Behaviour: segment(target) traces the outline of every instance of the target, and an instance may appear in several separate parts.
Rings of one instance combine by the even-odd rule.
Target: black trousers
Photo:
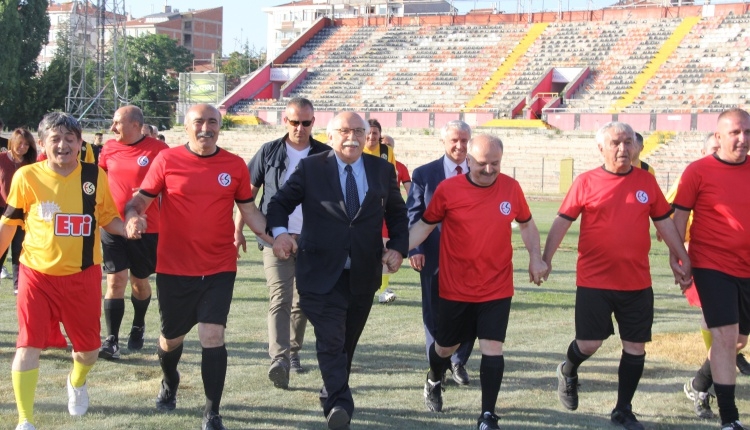
[[[351,294],[349,283],[349,270],[344,270],[332,290],[325,294],[318,294],[300,291],[300,307],[314,328],[318,363],[328,397],[325,401],[323,413],[325,417],[335,405],[345,409],[351,418],[353,416],[354,404],[348,382],[354,351],[365,326],[372,306],[374,290],[363,294]]]
[[[429,274],[424,271],[420,271],[420,278],[422,290],[422,311],[426,342],[425,344],[427,361],[429,364],[429,352],[430,346],[435,340],[435,334],[437,331],[438,322],[439,296],[439,273]],[[452,364],[457,364],[466,365],[467,362],[472,352],[475,341],[473,338],[472,340],[461,344],[451,357]],[[440,345],[447,347],[453,345]]]

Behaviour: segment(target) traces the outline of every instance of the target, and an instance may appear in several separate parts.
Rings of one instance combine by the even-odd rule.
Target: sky
[[[224,55],[240,50],[246,41],[250,47],[255,46],[256,50],[266,47],[267,15],[262,12],[262,8],[280,5],[291,2],[284,0],[218,0],[214,6],[204,0],[167,0],[168,4],[174,9],[178,9],[182,12],[192,9],[203,9],[213,7],[223,6],[224,25],[223,44]],[[125,2],[127,12],[138,18],[154,13],[163,12],[165,0],[130,0]],[[454,6],[458,8],[460,13],[465,13],[474,8],[489,8],[498,3],[501,8],[513,13],[517,8],[517,0],[495,1],[454,0]],[[521,0],[532,2],[532,8],[536,10],[543,7],[549,10],[557,8],[559,0]],[[564,5],[570,4],[573,8],[573,3],[586,5],[588,0],[563,0]],[[594,6],[604,0],[594,0]]]

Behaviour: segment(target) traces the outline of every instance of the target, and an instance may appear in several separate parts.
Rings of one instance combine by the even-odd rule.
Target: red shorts
[[[51,346],[58,347],[59,335],[59,323],[62,323],[75,351],[84,352],[98,350],[101,345],[100,332],[102,274],[100,265],[94,265],[76,274],[61,276],[56,276],[44,274],[20,264],[17,310],[19,329],[16,347],[30,347],[43,349]]]

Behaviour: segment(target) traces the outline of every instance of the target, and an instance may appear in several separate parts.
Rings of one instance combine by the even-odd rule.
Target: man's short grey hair
[[[483,133],[472,137],[468,142],[467,147],[467,153],[471,153],[475,140],[480,139],[486,139],[490,144],[494,146],[502,152],[504,152],[503,141],[499,137],[489,134]]]
[[[604,144],[605,135],[611,130],[618,132],[624,132],[630,135],[634,143],[635,141],[635,133],[633,129],[629,124],[621,122],[614,121],[607,123],[598,130],[595,137],[597,144]]]
[[[337,120],[339,115],[344,112],[340,112],[333,117],[328,123],[326,129],[326,133],[328,137],[332,136],[336,126],[335,124]],[[363,124],[363,128],[365,129],[365,135],[369,134],[370,130],[370,125],[365,119],[360,116]]]
[[[287,104],[287,108],[294,107],[301,110],[307,107],[314,111],[314,107],[312,103],[309,99],[301,97],[295,97],[289,100]]]
[[[51,112],[44,116],[38,126],[38,136],[41,141],[45,141],[51,130],[61,127],[65,128],[66,130],[74,133],[76,137],[80,140],[82,139],[82,130],[79,122],[72,115],[62,112]]]
[[[450,129],[455,129],[466,132],[471,136],[472,131],[470,126],[466,122],[459,120],[452,120],[447,123],[442,127],[441,132],[441,139],[445,139]]]

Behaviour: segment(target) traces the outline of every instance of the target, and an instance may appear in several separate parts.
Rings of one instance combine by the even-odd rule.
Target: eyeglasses
[[[287,118],[287,122],[294,127],[298,127],[300,124],[305,127],[309,127],[313,124],[313,120],[300,121],[295,120],[291,120]]]
[[[342,136],[346,136],[352,133],[357,137],[361,137],[365,135],[365,129],[363,128],[357,128],[351,129],[347,128],[343,128],[342,129],[338,129],[334,130],[336,131]]]

